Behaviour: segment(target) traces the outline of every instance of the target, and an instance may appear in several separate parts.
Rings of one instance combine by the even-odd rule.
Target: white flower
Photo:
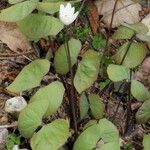
[[[79,13],[78,10],[75,14],[75,8],[70,5],[72,4],[68,3],[67,3],[66,7],[62,4],[60,5],[59,16],[60,19],[62,23],[65,23],[63,24],[68,25],[74,22],[77,17]]]

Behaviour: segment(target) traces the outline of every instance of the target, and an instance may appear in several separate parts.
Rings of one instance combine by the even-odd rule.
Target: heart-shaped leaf
[[[56,81],[54,82],[53,82],[47,86],[44,87],[38,90],[31,98],[29,102],[31,103],[40,101],[41,102],[46,100],[47,102],[48,100],[48,108],[46,112],[45,116],[47,116],[51,115],[56,112],[57,108],[58,109],[62,102],[65,89],[64,88],[63,84],[61,82],[57,81]]]
[[[62,74],[67,74],[65,73],[69,72],[68,58],[67,51],[67,45],[66,43],[62,45],[61,45],[57,51],[56,50],[54,61],[55,68],[57,73]],[[72,67],[77,61],[77,58],[79,54],[81,47],[81,42],[78,40],[72,38],[72,39],[68,41],[69,48],[71,59],[71,63]]]
[[[127,42],[121,46],[118,51],[113,57],[112,55],[112,59],[114,59],[118,65],[119,64],[122,62],[122,60],[124,61],[123,62],[122,65],[123,65],[129,68],[133,68],[141,64],[141,63],[145,57],[147,52],[147,49],[144,44],[135,42],[132,43],[128,51],[128,52],[127,51],[129,45],[129,42]],[[126,56],[124,60],[123,59],[123,57],[124,59],[125,53],[126,55]],[[126,51],[127,53],[128,54],[126,54]]]
[[[45,74],[46,75],[48,73],[50,66],[50,62],[48,60],[44,59],[38,59],[25,66],[16,78],[13,83],[8,86],[7,88],[9,91],[18,93],[23,91],[28,90],[37,86],[39,86],[41,81]]]
[[[92,50],[89,50],[85,52],[81,61],[78,66],[77,71],[75,75],[74,81],[74,85],[77,91],[80,93],[91,86],[97,78],[99,71],[100,61],[100,57],[98,53]]]
[[[111,142],[116,142],[119,147],[119,134],[117,129],[111,122],[106,119],[102,119],[99,121],[100,122],[89,127],[81,133],[79,137],[77,139],[74,145],[73,150],[88,150],[95,149],[99,140],[102,139],[104,143],[104,144],[113,143]],[[118,146],[116,149],[112,149],[114,150],[118,150]]]
[[[142,124],[147,122],[150,121],[150,100],[146,101],[145,101],[141,107],[139,109],[136,114],[136,119],[139,124]]]
[[[0,14],[0,21],[13,22],[15,22],[21,20],[30,14],[36,7],[36,3],[31,1],[24,1],[26,2],[19,3],[8,8],[2,10]]]
[[[112,38],[116,40],[121,39],[129,39],[134,35],[134,31],[130,29],[129,28],[124,26],[120,26],[115,32],[112,37]]]
[[[35,134],[31,139],[31,144],[32,150],[56,150],[62,146],[67,140],[69,137],[69,125],[68,121],[62,119],[58,119],[47,125],[42,127],[42,129]]]
[[[150,99],[150,92],[146,89],[142,83],[136,80],[132,80],[131,85],[131,93],[133,96],[135,98],[139,101],[145,101],[149,99]]]
[[[17,24],[21,30],[29,39],[30,40],[32,40],[37,41],[38,39],[43,37],[43,38],[50,35],[53,36],[57,35],[63,28],[63,24],[58,20],[60,19],[54,18],[54,17],[41,14],[31,14],[24,19],[18,22],[17,23]]]
[[[42,118],[44,115],[48,107],[48,101],[37,101],[39,102],[34,102],[27,105],[19,115],[18,123],[19,129],[20,132],[22,136],[27,137],[31,137],[36,129],[37,129],[38,126],[42,124]]]
[[[94,94],[90,94],[88,97],[90,106],[91,112],[95,119],[99,119],[103,118],[104,112],[104,105],[101,98],[100,99],[99,95]]]
[[[107,73],[109,77],[109,79],[110,79],[115,82],[121,81],[126,79],[130,79],[130,70],[124,66],[111,64],[107,67]]]

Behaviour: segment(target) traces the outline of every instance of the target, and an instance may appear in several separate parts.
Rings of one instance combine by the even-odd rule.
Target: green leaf
[[[54,18],[54,17],[41,14],[30,14],[29,16],[22,20],[18,22],[17,23],[17,24],[21,30],[29,39],[29,40],[33,40],[35,41],[41,38],[43,38],[50,35],[53,36],[57,35],[63,28],[63,24],[58,20],[60,19]]]
[[[11,4],[15,4],[23,1],[25,0],[8,0],[8,2]]]
[[[26,0],[9,0],[7,1],[11,4],[14,4],[19,3],[24,1]],[[38,2],[40,0],[29,0],[32,2]]]
[[[89,104],[86,96],[85,93],[82,93],[81,97],[80,95],[79,107],[80,113],[80,117],[81,119],[85,117],[87,115],[89,108]]]
[[[73,150],[88,150],[95,149],[98,141],[101,139],[103,140],[104,144],[111,143],[111,142],[115,142],[119,144],[119,134],[117,129],[111,122],[106,119],[101,119],[99,123],[97,124],[95,124],[89,127],[81,133],[79,137],[77,139],[74,145]],[[112,149],[115,150],[119,150],[117,149]]]
[[[109,142],[111,143],[104,144],[99,147],[101,148],[96,150],[111,150],[113,147],[113,150],[120,150],[120,147],[118,142]]]
[[[48,101],[48,106],[45,116],[47,116],[51,115],[57,111],[57,110],[60,106],[62,102],[65,89],[64,88],[63,84],[61,82],[57,81],[56,81],[54,82],[53,82],[47,86],[44,87],[38,90],[31,98],[29,102],[31,103],[41,101],[39,102],[44,101]]]
[[[99,125],[97,124],[95,124],[89,127],[80,134],[80,135],[75,142],[73,149],[74,150],[91,150],[95,148],[96,146],[96,144],[101,137],[100,130],[101,132]]]
[[[123,26],[127,27],[135,32],[135,33],[140,34],[146,34],[149,30],[147,26],[140,22],[133,24],[122,23]]]
[[[133,42],[130,47],[124,60],[122,64],[123,65],[129,68],[133,68],[139,65],[140,63],[141,65],[141,63],[145,57],[147,52],[147,49],[145,45],[141,43]],[[113,57],[112,55],[112,59],[114,59],[118,65],[119,64],[122,62],[122,61],[125,55],[129,45],[129,42],[127,42],[121,46],[118,51]]]
[[[150,100],[146,100],[148,101],[145,101],[139,109],[136,114],[136,119],[139,124],[142,124],[147,122],[150,121]]]
[[[42,129],[35,134],[31,139],[31,144],[32,150],[56,150],[62,146],[67,140],[69,137],[69,125],[68,121],[62,119],[58,119],[47,125],[42,127]]]
[[[56,50],[54,61],[55,68],[57,73],[62,74],[67,74],[65,73],[69,72],[68,57],[66,47],[67,49],[67,45],[66,43],[62,45],[61,45],[57,51]],[[72,38],[72,39],[68,41],[69,48],[71,59],[71,64],[72,66],[77,62],[77,58],[79,54],[81,47],[81,42],[78,40]]]
[[[37,128],[40,124],[41,126],[42,121],[42,117],[43,117],[48,107],[48,101],[44,100],[45,101],[40,101],[31,103],[26,106],[25,109],[23,109],[19,115],[18,124],[19,130],[22,136],[26,137],[28,138],[32,136],[34,132]]]
[[[122,81],[123,80],[130,79],[130,70],[124,66],[111,64],[107,67],[107,72],[110,80],[114,81],[115,82]]]
[[[99,124],[101,131],[101,136],[104,143],[115,142],[119,143],[119,133],[115,125],[111,122],[104,118],[103,120],[102,118],[99,122]]]
[[[38,2],[37,5],[37,9],[44,12],[51,14],[53,14],[59,11],[61,3],[62,4],[64,5],[68,3],[63,1],[57,1],[59,2],[55,1],[54,1],[52,2]],[[68,1],[72,4],[76,2],[77,1]]]
[[[39,86],[42,79],[48,72],[50,67],[50,62],[48,60],[44,59],[38,59],[25,66],[16,78],[13,83],[8,86],[7,88],[9,91],[18,93],[23,91],[28,90],[37,86]]]
[[[129,28],[124,26],[120,26],[115,32],[112,37],[114,40],[123,39],[129,39],[134,35],[134,31],[130,29]]]
[[[99,53],[96,52],[92,50],[89,50],[85,52],[81,61],[78,66],[77,71],[75,75],[74,81],[74,85],[77,91],[80,93],[91,86],[97,78],[99,72],[100,60]]]
[[[145,88],[143,84],[136,80],[132,80],[131,85],[131,93],[133,96],[135,98],[139,101],[145,101],[149,99],[150,99],[150,92]]]
[[[84,125],[83,130],[84,130],[93,125],[98,123],[98,121],[96,120],[91,120],[89,121]]]
[[[104,39],[101,35],[97,35],[93,37],[92,44],[93,48],[97,49],[98,50],[102,48],[105,48],[106,44],[106,39]]]
[[[101,98],[100,99],[99,95],[93,94],[91,94],[88,96],[90,105],[91,112],[95,119],[99,119],[103,118],[104,112],[104,105]]]
[[[150,150],[150,134],[146,135],[144,135],[143,142],[144,150]]]
[[[8,8],[2,10],[0,14],[0,21],[13,22],[15,22],[23,19],[31,13],[36,7],[36,3],[31,1],[24,1],[26,2],[19,3]]]

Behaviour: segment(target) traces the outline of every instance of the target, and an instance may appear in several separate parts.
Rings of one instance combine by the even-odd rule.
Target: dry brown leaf
[[[141,5],[130,0],[119,0],[116,7],[116,11],[114,17],[112,27],[118,27],[121,23],[125,22],[130,24],[135,23],[139,21],[140,21],[139,12],[140,10],[141,12]],[[99,15],[103,15],[103,17],[102,19],[107,26],[109,26],[111,21],[112,14],[115,3],[116,0],[97,0],[95,3],[98,9]]]
[[[150,91],[150,57],[146,58],[142,64],[141,69],[140,67],[139,71],[137,71],[134,77],[135,79],[141,81]]]
[[[87,0],[86,3],[89,7],[90,9],[87,13],[90,24],[91,29],[94,35],[96,34],[99,28],[99,19],[98,10],[95,4],[94,4],[93,0],[91,1],[92,0]]]
[[[31,46],[24,35],[21,32],[18,28],[16,24],[14,23],[12,23],[0,22],[0,41],[3,43],[7,44],[8,47],[12,50],[17,51],[17,49],[21,49],[22,51],[26,51],[31,49]]]
[[[142,23],[146,25],[147,26],[149,30],[147,34],[149,37],[150,35],[150,12],[142,21]]]

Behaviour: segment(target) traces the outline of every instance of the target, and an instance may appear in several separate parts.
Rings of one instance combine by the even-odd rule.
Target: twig
[[[132,36],[132,37],[130,41],[129,42],[128,47],[127,45],[127,49],[120,63],[120,65],[122,65],[127,55],[132,43],[133,43],[133,41],[135,37],[136,33]]]
[[[0,129],[6,128],[10,128],[17,127],[18,126],[18,122],[16,120],[15,122],[9,125],[2,125],[1,124]]]
[[[71,61],[70,49],[69,48],[68,37],[67,26],[66,29],[66,52],[68,61],[69,71],[70,69],[71,83],[70,98],[69,100],[71,108],[73,123],[75,131],[75,133],[76,135],[78,130],[77,127],[77,122],[76,115],[76,111],[75,107],[76,109],[75,95],[73,83],[73,75],[74,77],[73,73]]]

